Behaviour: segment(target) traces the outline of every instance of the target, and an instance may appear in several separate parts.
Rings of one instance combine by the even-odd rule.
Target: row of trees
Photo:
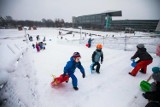
[[[45,27],[71,27],[72,25],[72,23],[65,22],[63,19],[55,19],[54,21],[51,19],[46,19],[44,18],[40,21],[25,20],[14,20],[11,16],[1,17],[0,15],[0,28],[17,28],[18,25],[25,26],[30,26]]]

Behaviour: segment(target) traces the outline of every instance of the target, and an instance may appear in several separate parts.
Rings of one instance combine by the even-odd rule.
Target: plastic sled
[[[146,92],[150,91],[151,85],[149,82],[143,80],[142,82],[141,80],[140,86],[143,91]]]
[[[52,75],[53,77],[53,81],[51,83],[52,88],[53,87],[58,85],[64,82],[68,82],[69,80],[69,76],[67,75],[64,76],[64,78],[62,73],[59,77],[54,77],[56,76]]]
[[[89,44],[86,44],[86,47],[89,47]]]
[[[134,61],[136,60],[132,60],[131,66],[134,67],[138,64]]]

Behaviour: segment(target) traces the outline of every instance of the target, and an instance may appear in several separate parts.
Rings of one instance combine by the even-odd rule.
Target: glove
[[[145,92],[144,94],[143,92],[142,95],[145,99],[147,99],[146,96]]]
[[[84,74],[83,72],[82,77],[85,78],[85,73]]]

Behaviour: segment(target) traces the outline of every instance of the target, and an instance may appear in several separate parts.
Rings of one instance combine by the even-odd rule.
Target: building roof
[[[115,11],[109,10],[111,11],[107,11],[100,13],[92,14],[79,16],[78,17],[86,16],[95,15],[101,15],[99,14],[103,15],[108,16],[106,15],[113,16],[122,16],[122,11],[118,10],[120,11]]]
[[[113,11],[109,10],[111,11],[106,11],[102,13],[99,14],[103,14],[113,16],[122,16],[122,11]]]

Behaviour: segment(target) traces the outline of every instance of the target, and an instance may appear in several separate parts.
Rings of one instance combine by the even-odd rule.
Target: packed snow
[[[160,57],[156,56],[155,51],[156,45],[159,43],[160,39],[159,37],[151,37],[155,35],[148,33],[136,32],[136,34],[126,34],[123,32],[101,32],[99,31],[83,30],[83,28],[81,34],[79,29],[67,28],[39,28],[36,30],[19,31],[16,29],[0,29],[0,51],[1,49],[0,58],[0,102],[0,106],[9,107],[69,107],[143,107],[147,104],[147,100],[142,97],[143,92],[140,88],[140,82],[143,80],[147,80],[152,73],[151,69],[155,66],[160,66]],[[63,83],[55,87],[51,87],[50,84],[53,79],[52,75],[58,76],[63,73],[63,69],[66,64],[69,60],[72,55],[76,51],[80,52],[81,56],[80,60],[85,70],[86,76],[84,79],[81,74],[78,68],[75,73],[76,77],[77,75],[79,91],[73,90],[71,78],[68,83]],[[127,74],[134,68],[131,65],[131,56],[136,52],[136,45],[143,42],[153,58],[153,62],[149,65],[147,70],[147,74],[143,74],[139,72],[135,78]],[[103,44],[103,48],[104,60],[102,65],[101,63],[100,74],[95,73],[91,74],[90,70],[91,60],[91,56],[96,47],[97,42]],[[40,52],[37,52],[36,48],[33,48],[32,45],[43,40],[45,36],[46,40],[45,50],[41,50]],[[95,40],[93,40],[91,48],[87,48],[85,45],[90,37]],[[33,41],[26,40],[28,34],[33,37]],[[40,40],[38,42],[36,39],[37,34],[40,36]],[[72,34],[67,34],[68,31],[73,31]],[[59,31],[61,31],[63,35],[59,35]],[[90,36],[90,34],[94,34]]]

